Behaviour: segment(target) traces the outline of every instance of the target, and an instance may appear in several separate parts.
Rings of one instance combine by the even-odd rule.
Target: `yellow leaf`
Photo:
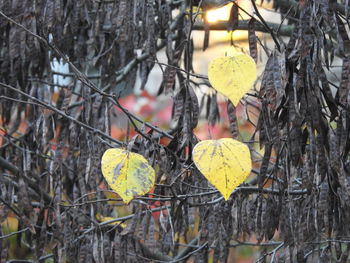
[[[217,188],[223,196],[226,201],[229,198],[234,189],[244,182],[250,173],[251,169],[251,158],[249,148],[244,144],[236,140],[229,138],[225,138],[218,140],[205,140],[198,143],[193,150],[193,160],[196,166],[203,175],[207,178],[209,182]]]
[[[102,157],[101,165],[102,173],[110,187],[122,198],[124,203],[129,203],[134,198],[139,195],[143,195],[151,190],[155,182],[155,171],[148,163],[146,159],[140,154],[130,152],[123,149],[113,148],[105,151]]]
[[[256,67],[255,61],[249,56],[242,53],[236,53],[232,56],[220,57],[210,62],[208,68],[208,75],[209,81],[213,87],[213,88],[224,95],[236,106],[245,93],[251,88],[255,81],[257,76]]]

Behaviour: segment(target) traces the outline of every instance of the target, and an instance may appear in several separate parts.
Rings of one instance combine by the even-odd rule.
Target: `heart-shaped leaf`
[[[125,203],[129,203],[133,198],[139,195],[143,195],[151,190],[155,182],[155,170],[149,165],[147,161],[142,155],[118,148],[113,148],[105,151],[102,157],[101,165],[102,173],[110,187],[117,193],[118,193]]]
[[[225,138],[218,140],[205,140],[198,143],[193,150],[193,160],[196,166],[203,175],[207,178],[209,182],[217,188],[226,200],[230,197],[232,191],[242,183],[243,183],[250,173],[251,169],[251,158],[249,148],[244,144],[236,140],[229,138]]]
[[[245,93],[248,92],[254,83],[257,77],[256,66],[255,61],[248,55],[241,53],[239,53],[232,56],[220,57],[215,59],[209,63],[208,70],[208,75],[209,81],[213,87],[213,88],[224,95],[236,106]]]

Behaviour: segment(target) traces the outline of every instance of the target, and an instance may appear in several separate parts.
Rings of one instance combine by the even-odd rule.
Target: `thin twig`
[[[3,239],[5,239],[11,237],[11,236],[19,234],[25,232],[29,230],[29,227],[25,227],[27,228],[24,228],[18,231],[12,232],[6,235],[0,236],[0,240]]]
[[[265,20],[260,13],[256,5],[255,0],[251,0],[251,2],[255,11],[255,12],[258,17],[270,34],[278,50],[280,51],[280,45],[276,37],[274,32],[273,31],[269,26]]]

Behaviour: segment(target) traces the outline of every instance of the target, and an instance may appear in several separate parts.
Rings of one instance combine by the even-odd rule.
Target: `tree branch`
[[[294,26],[290,25],[282,25],[275,23],[266,22],[267,25],[274,31],[279,33],[279,35],[284,36],[289,36],[293,33]],[[211,24],[208,25],[210,30],[228,30],[228,22],[224,21],[218,21],[218,22]],[[247,20],[239,20],[238,23],[236,30],[248,30],[248,25],[249,21]],[[194,24],[193,30],[205,30],[204,22],[198,21]],[[256,23],[255,26],[255,30],[261,32],[265,33],[269,33],[269,31],[261,24]]]
[[[21,171],[16,166],[9,162],[7,160],[0,156],[0,167],[2,167],[2,168],[10,171],[14,174],[17,174]]]

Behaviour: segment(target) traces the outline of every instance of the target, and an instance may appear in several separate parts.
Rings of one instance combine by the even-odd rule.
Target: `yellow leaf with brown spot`
[[[216,187],[223,196],[227,201],[233,191],[233,190],[243,183],[250,173],[252,167],[251,164],[251,157],[249,149],[246,145],[236,140],[229,138],[224,138],[219,140],[205,140],[198,143],[193,150],[193,160],[196,166],[199,170],[208,180],[212,185]]]
[[[128,203],[137,196],[143,195],[150,191],[155,182],[155,170],[149,165],[147,160],[142,155],[118,148],[113,148],[105,151],[102,157],[101,165],[102,173],[108,184],[123,200],[124,203]]]
[[[219,57],[215,59],[209,63],[208,70],[208,77],[209,81],[213,88],[224,95],[236,106],[245,93],[247,93],[254,83],[257,77],[256,65],[254,60],[248,55],[241,53],[236,53],[232,56]]]

